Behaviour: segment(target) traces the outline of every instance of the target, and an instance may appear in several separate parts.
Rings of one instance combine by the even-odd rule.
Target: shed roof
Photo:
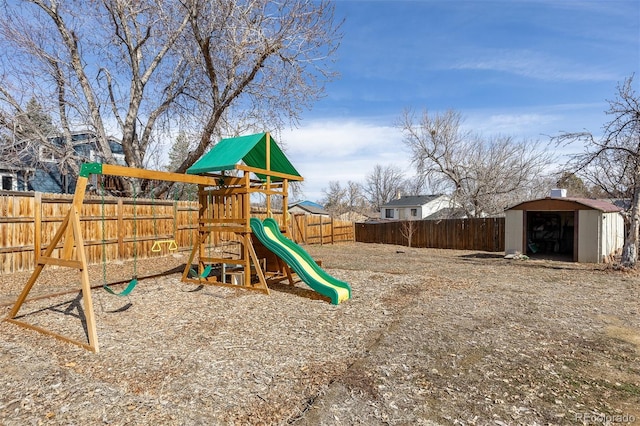
[[[619,207],[613,204],[603,200],[590,199],[586,198],[560,197],[549,197],[523,202],[507,209],[508,210],[548,211],[562,211],[585,210],[598,210],[605,213],[622,211]]]
[[[287,158],[268,132],[244,136],[222,139],[207,153],[186,170],[188,174],[202,174],[227,170],[234,170],[241,161],[247,166],[286,175],[289,179],[302,180],[301,176]],[[255,173],[262,180],[266,180],[267,173]],[[271,180],[278,181],[283,180],[283,176],[276,176]],[[267,147],[270,151],[267,160]]]

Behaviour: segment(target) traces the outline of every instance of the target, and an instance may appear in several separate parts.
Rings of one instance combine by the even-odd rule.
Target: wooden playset
[[[97,175],[197,184],[199,189],[199,202],[198,235],[182,275],[182,282],[228,286],[269,293],[268,281],[288,279],[293,284],[292,272],[287,265],[260,244],[253,235],[250,223],[250,211],[251,195],[259,193],[266,197],[266,212],[271,215],[271,196],[282,196],[283,228],[287,230],[287,202],[289,181],[303,180],[268,133],[247,136],[222,140],[189,169],[186,174],[180,174],[96,163],[87,163],[82,166],[70,209],[44,253],[36,253],[36,267],[5,320],[14,324],[46,334],[95,352],[99,352],[99,346],[82,230],[80,213],[90,176]],[[79,271],[88,342],[78,341],[16,318],[28,295],[44,268],[50,265],[71,268]],[[236,256],[220,255],[214,257],[208,247],[213,244],[214,236],[233,235],[240,251]],[[175,240],[156,241],[158,248],[162,243],[174,248]],[[63,245],[57,257],[52,254],[61,241]],[[210,274],[215,264],[221,274]],[[136,284],[133,280],[125,291],[131,291]],[[197,265],[197,270],[192,270],[192,265]]]

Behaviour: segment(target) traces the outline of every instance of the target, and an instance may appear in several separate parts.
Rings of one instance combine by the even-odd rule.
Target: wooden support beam
[[[77,260],[65,259],[50,257],[40,256],[37,264],[48,265],[54,265],[72,268],[79,269],[82,267],[81,262]]]
[[[7,319],[15,318],[17,314],[32,288],[43,269],[44,264],[40,263],[36,267],[15,303],[8,315]],[[58,242],[66,232],[69,223],[69,219],[71,215],[71,211],[69,211],[45,252],[43,256],[46,257],[50,257],[54,249]]]
[[[46,251],[40,258],[39,262],[13,307],[5,320],[9,322],[59,339],[77,345],[94,352],[99,352],[97,331],[91,296],[91,288],[88,273],[87,263],[78,210],[72,206]],[[84,343],[34,325],[15,319],[15,318],[46,264],[52,264],[79,269],[81,274],[81,287],[84,304],[84,312],[86,323],[89,343]],[[61,259],[50,257],[53,251],[64,234],[76,242],[76,253],[79,259]]]
[[[268,170],[254,167],[250,167],[242,164],[239,164],[234,167],[239,170],[255,173],[255,174],[268,175],[274,177],[283,178],[295,181],[303,181],[304,179],[303,177],[295,175],[273,171]]]
[[[208,186],[217,186],[217,181],[215,177],[208,176],[192,175],[143,169],[109,164],[103,164],[101,174],[114,176],[140,178],[145,179],[196,184]]]
[[[96,322],[93,307],[90,281],[88,273],[88,268],[86,255],[79,216],[80,216],[79,210],[74,206],[72,206],[70,221],[72,222],[73,231],[76,243],[76,252],[81,264],[81,284],[84,306],[84,311],[89,342],[89,346],[97,353],[99,349]]]
[[[51,331],[38,326],[33,325],[13,318],[8,318],[4,320],[6,321],[19,326],[28,329],[39,332],[39,333],[51,336],[65,342],[73,344],[81,347],[85,349],[94,352],[98,351],[91,345],[84,342],[78,341],[57,333]]]

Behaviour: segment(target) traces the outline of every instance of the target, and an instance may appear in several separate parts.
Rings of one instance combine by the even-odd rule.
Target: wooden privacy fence
[[[198,216],[199,206],[197,201],[159,200],[150,199],[105,197],[94,196],[85,198],[80,214],[83,235],[89,264],[95,264],[103,261],[126,260],[166,255],[174,251],[170,241],[175,241],[176,251],[189,251],[197,239]],[[32,270],[35,266],[35,253],[40,253],[47,248],[71,205],[73,195],[0,191],[0,273],[9,273]],[[315,244],[325,244],[355,240],[353,223],[312,216],[295,215],[290,222],[289,236],[298,243]],[[216,235],[212,245],[218,245],[234,239],[234,233]],[[282,215],[274,214],[274,219],[282,224]],[[252,216],[263,218],[267,215],[263,213],[256,213]]]
[[[320,216],[313,216],[301,214],[291,215],[290,234],[297,243],[314,244],[331,244],[339,242],[346,242],[355,240],[353,223],[349,221],[343,221]]]
[[[504,242],[505,222],[504,218],[480,218],[476,219],[454,219],[411,221],[400,221],[376,223],[355,223],[355,240],[358,242],[392,244],[408,246],[408,235],[411,235],[411,246],[421,248],[433,248],[488,251],[493,252],[504,251]]]

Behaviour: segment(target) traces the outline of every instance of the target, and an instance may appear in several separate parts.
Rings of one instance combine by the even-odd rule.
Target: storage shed
[[[547,197],[547,198],[528,201],[515,205],[505,211],[505,250],[507,254],[518,252],[533,256],[542,256],[565,259],[571,261],[590,263],[608,262],[612,256],[620,252],[624,242],[624,223],[620,208],[606,201],[581,198],[559,197]]]

